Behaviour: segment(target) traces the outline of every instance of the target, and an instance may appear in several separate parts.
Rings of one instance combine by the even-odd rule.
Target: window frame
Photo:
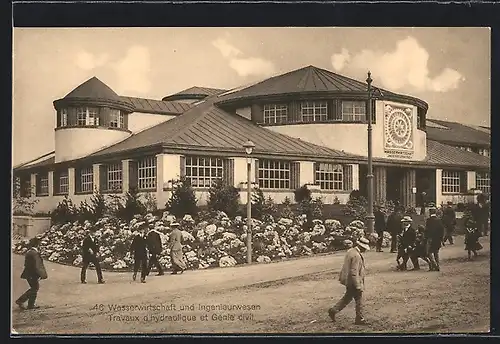
[[[341,114],[341,121],[344,122],[348,122],[363,123],[367,122],[367,105],[366,101],[358,100],[341,100],[340,112]],[[347,114],[346,115],[344,107],[348,104],[352,104],[352,114]],[[364,108],[364,113],[362,114],[358,113],[354,110]],[[358,118],[355,116],[357,116],[361,119],[356,119]],[[361,107],[360,104],[364,104]]]
[[[305,123],[324,122],[328,121],[328,100],[307,100],[300,102],[300,109],[301,121]],[[304,113],[304,111],[311,111],[312,109],[312,113]],[[324,114],[320,112],[324,110]]]
[[[481,190],[483,193],[490,194],[491,190],[491,173],[489,172],[483,171],[480,171],[476,172],[476,189]],[[487,181],[487,185],[483,182]],[[485,179],[484,175],[488,176]]]
[[[138,190],[151,190],[156,189],[157,185],[157,161],[156,156],[149,156],[141,159],[137,161],[137,182]]]
[[[114,192],[118,193],[123,191],[123,167],[121,162],[118,163],[112,163],[105,165],[105,192],[111,193]],[[114,187],[113,184],[119,184],[119,187]],[[110,169],[116,167],[118,169]],[[110,179],[110,176],[115,177]]]
[[[337,191],[345,191],[344,165],[335,163],[315,163],[315,184],[320,186],[320,190]],[[328,169],[322,169],[322,167],[328,167]],[[340,167],[340,170],[337,168]]]
[[[258,181],[259,188],[263,189],[280,190],[290,190],[292,183],[292,164],[290,161],[269,159],[260,159],[258,162],[257,183]],[[280,177],[283,172],[284,177]]]
[[[44,197],[49,195],[49,177],[48,172],[37,173],[36,184],[36,196],[39,197]],[[42,184],[43,186],[43,190],[47,190],[44,192],[42,192]]]
[[[443,170],[441,178],[441,194],[461,194],[461,173],[463,172],[451,170]]]
[[[184,166],[184,174],[190,181],[191,186],[194,188],[210,188],[216,180],[223,179],[224,177],[224,159],[219,157],[199,156],[191,155],[185,157]],[[208,169],[210,176],[206,176],[207,169]],[[196,170],[196,175],[192,174]],[[203,171],[202,175],[199,174]],[[206,163],[208,160],[208,166]]]
[[[109,116],[109,127],[112,128],[124,128],[124,115],[122,111],[117,109],[110,109]]]
[[[288,121],[288,104],[265,104],[263,107],[263,124],[286,124]]]
[[[56,176],[56,180],[54,181],[56,186],[56,194],[59,195],[68,195],[69,193],[69,173],[68,169],[64,169],[66,170],[61,170],[55,171],[54,175]]]
[[[60,112],[60,121],[59,125],[60,127],[64,127],[68,126],[68,110],[66,108],[62,108]]]
[[[79,168],[77,173],[78,177],[79,193],[92,193],[94,189],[94,179],[93,166],[86,166],[88,167],[83,167]]]

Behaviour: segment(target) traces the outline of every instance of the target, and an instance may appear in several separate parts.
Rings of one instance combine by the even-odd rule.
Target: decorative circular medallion
[[[410,118],[406,115],[404,111],[399,109],[393,109],[387,118],[386,129],[388,136],[389,141],[394,145],[399,147],[403,147],[407,146],[410,140],[411,136],[411,127],[412,127]]]

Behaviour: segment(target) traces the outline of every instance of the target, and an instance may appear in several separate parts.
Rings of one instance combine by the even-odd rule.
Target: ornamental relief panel
[[[413,157],[414,149],[414,138],[413,117],[413,113],[411,108],[403,106],[386,104],[384,107],[384,151],[389,158],[410,159]]]

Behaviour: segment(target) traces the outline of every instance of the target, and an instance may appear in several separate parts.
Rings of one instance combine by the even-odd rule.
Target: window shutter
[[[186,160],[185,156],[181,156],[180,159],[180,176],[182,177],[186,177]]]
[[[234,186],[234,160],[232,159],[224,159],[223,162],[223,176],[225,185],[230,186]]]
[[[61,115],[61,110],[58,110],[56,116],[56,128],[61,126],[61,119],[62,113]]]
[[[109,117],[110,109],[107,107],[102,107],[99,112],[99,126],[108,127],[109,127]]]
[[[298,103],[294,101],[288,104],[288,118],[289,122],[295,122],[299,121],[299,116]]]
[[[313,182],[316,186],[317,180],[316,171],[318,170],[318,166],[319,166],[317,162],[316,161],[313,165]]]
[[[77,109],[74,107],[70,107],[69,109],[68,107],[67,118],[67,122],[69,126],[73,126],[77,125]]]
[[[129,190],[136,189],[138,188],[138,162],[133,160],[129,160]]]
[[[328,120],[332,120],[335,119],[336,115],[336,101],[334,100],[329,100],[327,103],[327,116]]]
[[[263,115],[263,109],[261,105],[257,104],[253,104],[251,107],[251,120],[255,123],[262,123],[264,122]]]
[[[342,110],[342,101],[340,100],[336,100],[335,103],[335,109],[336,107],[335,115],[336,115],[335,119],[341,121],[343,119]]]
[[[128,124],[129,114],[127,113],[125,113],[123,114],[124,118],[124,129],[128,129]]]
[[[259,184],[259,168],[260,160],[256,159],[254,160],[255,162],[254,172],[255,174],[255,182],[258,186]]]
[[[81,192],[81,173],[82,169],[80,168],[75,168],[74,179],[75,192]]]
[[[466,193],[468,189],[467,180],[467,172],[465,171],[461,171],[460,174],[460,192],[462,193]]]
[[[353,180],[353,169],[351,165],[343,165],[344,190],[347,191],[348,191],[352,190]]]
[[[100,186],[100,190],[103,191],[107,191],[107,166],[103,165],[100,165],[99,168],[100,172],[99,174],[100,180],[98,181]]]
[[[291,162],[290,165],[290,174],[291,178],[290,183],[290,188],[294,190],[300,187],[300,162]]]

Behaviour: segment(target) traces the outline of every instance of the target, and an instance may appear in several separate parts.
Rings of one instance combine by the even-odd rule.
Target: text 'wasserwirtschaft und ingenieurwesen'
[[[194,322],[198,321],[202,322],[206,322],[210,321],[215,322],[242,322],[255,320],[256,313],[261,310],[261,306],[257,304],[187,304],[162,303],[156,303],[152,304],[95,304],[90,310],[101,314],[110,322]]]

